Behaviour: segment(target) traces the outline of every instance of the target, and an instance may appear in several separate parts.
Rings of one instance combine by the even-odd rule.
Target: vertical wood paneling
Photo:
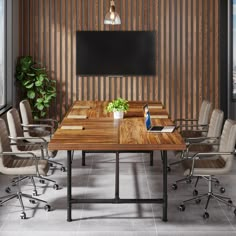
[[[20,25],[21,31],[19,44],[21,55],[32,55],[36,61],[40,61],[49,71],[49,76],[57,81],[57,97],[52,104],[49,114],[61,119],[74,100],[104,100],[122,97],[131,100],[161,100],[169,111],[173,119],[184,116],[189,118],[196,117],[203,99],[208,99],[213,103],[213,107],[218,107],[219,101],[218,83],[219,79],[219,29],[218,0],[116,0],[116,10],[120,14],[122,24],[118,26],[103,25],[104,16],[109,9],[109,0],[20,0]],[[76,34],[77,30],[119,30],[128,31],[133,30],[156,31],[156,76],[129,76],[125,77],[81,76],[76,75]]]

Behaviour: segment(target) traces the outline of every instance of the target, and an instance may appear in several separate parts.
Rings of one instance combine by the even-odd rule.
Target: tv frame
[[[157,71],[156,70],[156,31],[138,31],[140,30],[134,31],[87,31],[80,30],[76,31],[76,75],[81,76],[95,76],[114,77],[121,77],[138,76],[156,76]],[[155,49],[154,54],[154,58],[153,69],[154,67],[153,73],[144,73],[146,74],[140,73],[80,73],[78,70],[77,58],[78,56],[77,43],[78,45],[77,39],[79,31],[80,32],[101,32],[99,33],[106,32],[106,33],[113,32],[123,32],[127,33],[132,32],[143,33],[147,32],[148,33],[152,33],[154,37],[154,39],[153,40]]]

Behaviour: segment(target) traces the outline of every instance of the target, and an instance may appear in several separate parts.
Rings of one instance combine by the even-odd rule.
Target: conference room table
[[[106,111],[106,107],[110,101],[76,101],[70,108],[50,141],[48,146],[49,150],[67,150],[67,221],[72,221],[72,204],[87,203],[115,203],[119,204],[124,203],[136,204],[147,203],[154,204],[152,203],[163,204],[162,220],[167,222],[167,207],[168,203],[167,188],[167,151],[172,150],[185,150],[186,146],[184,141],[180,134],[177,130],[171,133],[153,133],[147,132],[144,120],[143,106],[148,103],[152,121],[152,125],[158,125],[163,126],[174,125],[168,113],[161,102],[145,101],[129,101],[129,110],[125,114],[123,119],[114,119],[113,114]],[[124,152],[137,152],[154,151],[157,150],[161,151],[161,155],[163,168],[163,194],[162,198],[148,199],[121,199],[119,195],[119,153]],[[72,197],[72,165],[73,160],[72,155],[74,150],[84,150],[94,152],[108,152],[115,153],[115,188],[114,198],[110,199],[80,199]]]

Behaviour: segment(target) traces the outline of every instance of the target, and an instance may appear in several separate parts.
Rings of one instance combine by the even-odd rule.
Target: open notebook
[[[152,126],[151,122],[151,118],[150,113],[148,109],[148,105],[147,104],[144,106],[145,118],[145,122],[146,128],[148,132],[158,132],[162,133],[167,132],[173,132],[175,128],[175,126]]]

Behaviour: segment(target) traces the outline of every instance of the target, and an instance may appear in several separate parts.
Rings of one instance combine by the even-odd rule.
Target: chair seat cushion
[[[33,138],[31,137],[35,138],[31,140],[30,139],[27,141],[31,142],[35,142],[33,143],[38,142],[43,142],[42,138],[41,140],[42,137],[46,142],[50,142],[51,138],[50,135],[45,136],[39,136],[41,137],[41,138],[38,138],[36,137],[40,137],[38,136],[33,136],[29,135],[26,133],[25,132],[24,137],[29,138]]]
[[[204,175],[208,176],[211,175],[224,174],[226,170],[224,169],[225,165],[225,162],[223,158],[219,157],[215,159],[203,159],[195,160],[194,168],[194,172],[193,175],[196,176],[200,176]],[[184,170],[184,175],[186,176],[190,174],[190,171],[192,167],[192,160],[184,160],[182,163]]]
[[[179,133],[183,136],[181,137],[188,138],[192,138],[190,137],[194,138],[199,137],[203,137],[203,132],[196,131],[192,130],[184,130]]]
[[[43,128],[33,128],[35,129],[30,129],[29,134],[30,132],[30,136],[35,137],[39,137],[50,136],[50,131],[47,130]]]
[[[189,148],[189,152],[197,153],[198,152],[213,152],[211,151],[215,150],[214,146],[209,144],[201,143],[193,145],[192,144]]]
[[[41,150],[40,145],[32,145],[32,143],[28,145],[24,141],[23,145],[24,144],[23,146],[19,145],[18,148],[21,151],[28,151],[34,153],[37,157],[42,158],[42,154]],[[48,154],[49,158],[53,158],[57,155],[57,151],[49,151],[48,149]],[[46,152],[44,149],[44,157],[47,158]]]
[[[3,174],[14,175],[35,175],[37,174],[36,169],[36,161],[30,158],[21,158],[11,157],[6,159],[5,166],[5,167],[2,172]],[[47,173],[49,169],[48,161],[46,160],[38,160],[38,170],[39,174],[45,176]]]

